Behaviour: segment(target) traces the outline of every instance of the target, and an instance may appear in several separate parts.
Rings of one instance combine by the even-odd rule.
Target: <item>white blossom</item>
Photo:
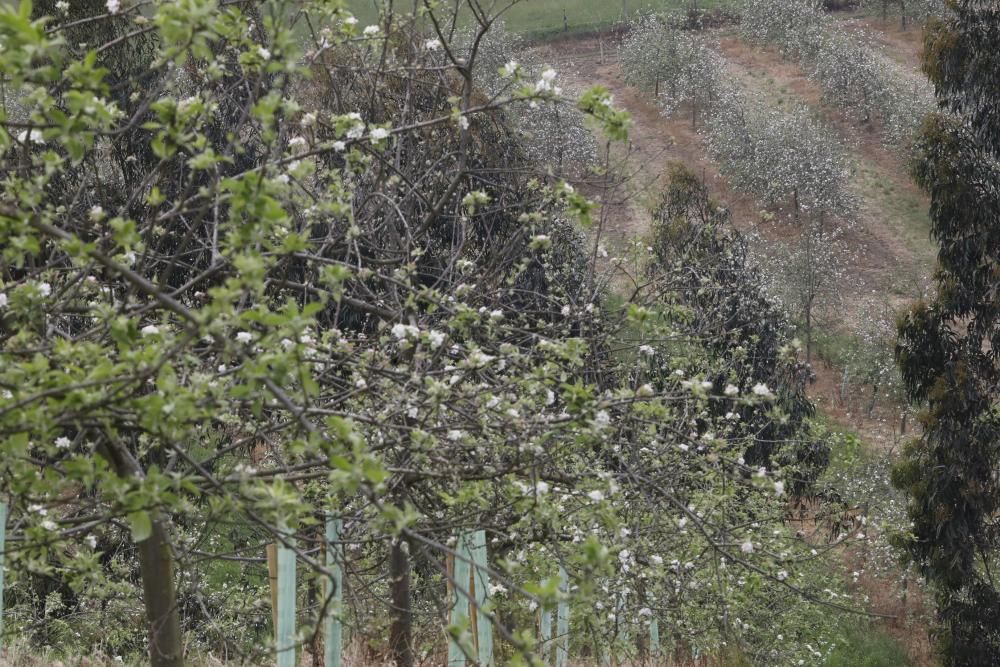
[[[396,339],[401,341],[408,338],[413,338],[419,335],[419,330],[417,327],[400,323],[396,323],[391,329],[391,333]]]
[[[445,339],[445,333],[435,330],[431,330],[427,332],[427,336],[429,344],[432,349],[437,349],[441,347]]]

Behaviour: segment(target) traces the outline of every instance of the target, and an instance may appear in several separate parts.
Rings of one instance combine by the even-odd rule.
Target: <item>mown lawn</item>
[[[673,10],[693,8],[711,8],[732,6],[736,0],[519,0],[503,17],[509,30],[531,37],[540,37],[564,32],[580,32],[599,29],[629,18],[640,12]],[[376,8],[383,5],[383,0],[348,0],[348,5],[363,23],[373,23],[379,15]],[[391,3],[395,11],[402,13],[412,12],[413,0],[384,0]],[[507,5],[503,2],[497,2],[497,8]]]

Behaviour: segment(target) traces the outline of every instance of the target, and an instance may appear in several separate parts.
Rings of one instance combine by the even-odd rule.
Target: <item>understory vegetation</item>
[[[750,0],[736,7],[746,42],[774,44],[823,88],[823,102],[873,131],[930,194],[933,234],[941,249],[937,292],[896,319],[897,304],[853,287],[865,206],[852,183],[852,144],[808,104],[781,104],[739,82],[696,8],[634,17],[616,47],[622,76],[666,116],[689,124],[741,204],[722,200],[693,166],[671,161],[652,198],[647,227],[613,243],[615,183],[629,176],[611,157],[629,142],[635,121],[605,85],[575,86],[524,40],[526,3],[389,4],[376,14],[343,2],[23,0],[0,7],[0,157],[0,620],[0,660],[13,664],[292,665],[568,664],[907,665],[914,656],[901,632],[936,630],[945,664],[988,664],[997,657],[995,568],[997,231],[996,181],[995,114],[988,77],[966,92],[958,72],[981,77],[993,33],[976,33],[991,16],[977,2],[901,8],[902,16],[930,22],[926,68],[943,106],[936,115],[931,87],[811,1]],[[919,423],[905,449],[873,447],[813,400],[820,374],[862,393],[865,419],[884,412]],[[903,600],[889,612],[872,601],[876,594]],[[780,244],[753,226],[789,229]],[[860,312],[853,327],[837,324],[851,307]]]

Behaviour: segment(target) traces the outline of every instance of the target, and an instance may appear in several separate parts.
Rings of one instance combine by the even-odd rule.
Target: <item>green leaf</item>
[[[149,538],[152,532],[152,522],[149,513],[144,511],[139,511],[128,514],[127,518],[134,542],[138,543],[144,541]]]

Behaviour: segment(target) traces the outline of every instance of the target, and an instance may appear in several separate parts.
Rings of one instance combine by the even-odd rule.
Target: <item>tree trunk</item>
[[[156,510],[151,510],[149,514],[151,527],[149,537],[135,544],[138,551],[143,589],[144,604],[148,622],[150,662],[151,667],[183,667],[183,640],[180,627],[173,568],[173,556],[168,537],[165,518]],[[144,472],[140,464],[125,445],[115,438],[111,438],[99,448],[99,453],[112,464],[117,474],[123,478],[144,479]]]
[[[806,347],[806,356],[807,364],[811,364],[812,344],[812,322],[811,320],[812,300],[811,297],[808,301],[805,311]]]
[[[414,657],[412,643],[412,612],[410,604],[410,564],[407,543],[401,538],[391,546],[390,561],[391,592],[392,606],[391,611],[393,619],[390,630],[390,653],[397,667],[414,667]]]
[[[152,530],[150,536],[144,541],[137,543],[145,604],[149,626],[149,654],[152,667],[183,667],[183,645],[177,608],[172,555],[163,519],[154,515],[152,519]]]

